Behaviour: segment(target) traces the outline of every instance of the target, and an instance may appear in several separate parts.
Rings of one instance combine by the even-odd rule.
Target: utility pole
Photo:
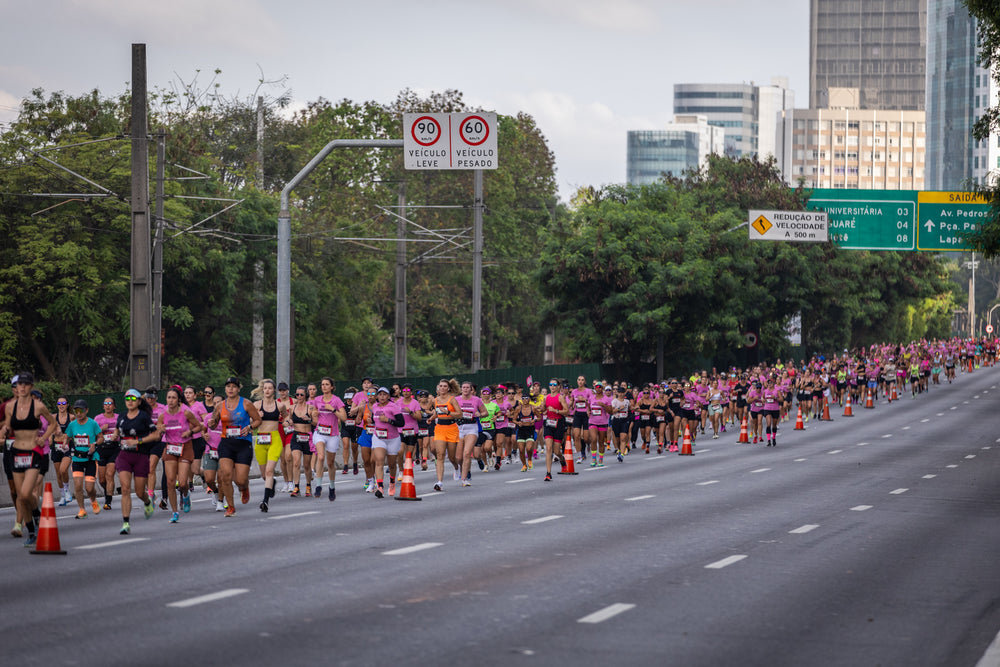
[[[262,260],[257,260],[254,264],[252,347],[251,374],[253,380],[258,381],[264,377],[263,300],[262,293],[263,287],[264,265]],[[257,187],[262,191],[264,187],[263,166],[264,155],[263,151],[264,119],[263,96],[258,96],[257,104]],[[277,381],[288,381],[288,378],[278,378]]]
[[[153,353],[150,360],[151,374],[151,385],[161,387],[162,369],[162,311],[164,220],[165,132],[161,127],[156,134],[157,148],[155,216],[155,234],[152,255],[152,315],[151,336]]]
[[[399,213],[397,217],[396,279],[395,296],[395,320],[394,377],[405,377],[407,370],[407,310],[406,277],[407,262],[406,239],[406,181],[402,180],[399,185],[398,194],[398,201]]]
[[[131,151],[131,192],[130,205],[132,222],[131,237],[130,300],[130,349],[129,366],[130,386],[144,389],[152,380],[150,355],[153,347],[151,343],[151,296],[148,164],[146,55],[145,44],[132,44]]]
[[[483,243],[483,169],[474,169],[474,216],[473,267],[473,291],[472,336],[471,343],[472,357],[471,370],[475,374],[481,367],[481,353],[480,349],[481,329],[482,294],[482,265]]]
[[[968,309],[969,332],[969,337],[975,337],[975,274],[978,263],[975,259],[975,253],[973,250],[971,260],[964,263],[965,267],[971,269],[971,274],[969,284]]]

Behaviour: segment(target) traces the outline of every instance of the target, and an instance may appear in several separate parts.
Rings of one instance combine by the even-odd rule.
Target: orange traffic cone
[[[423,500],[415,494],[416,493],[413,475],[413,466],[412,453],[407,452],[404,464],[403,473],[401,480],[400,494],[396,496],[396,500],[417,501]]]
[[[685,425],[685,432],[683,438],[681,450],[678,455],[694,455],[692,448],[690,429]]]
[[[794,430],[805,430],[802,412],[800,404],[798,407],[796,423],[795,422]]]
[[[866,401],[864,408],[869,409],[874,408],[873,396],[871,387],[869,387],[867,391]]]
[[[824,421],[832,421],[829,410],[829,405],[827,397],[824,396],[823,401],[823,408],[821,420]]]
[[[742,420],[740,433],[736,444],[749,444],[748,425],[746,416],[744,416]]]
[[[896,389],[896,382],[892,383],[892,389],[890,402],[893,401],[897,401],[898,397]]]
[[[575,475],[579,474],[575,471],[574,458],[574,452],[572,439],[568,434],[564,441],[564,454],[563,452],[564,463],[562,463],[562,470],[557,474],[564,475]]]
[[[973,358],[970,357],[968,360],[968,366],[967,371],[970,373],[974,372],[973,371]]]
[[[46,482],[45,486],[36,546],[30,553],[35,554],[51,554],[66,555],[66,551],[61,549],[56,522],[56,515],[51,482]]]
[[[845,402],[843,417],[853,417],[852,404],[851,400],[851,396],[849,392],[847,392],[846,397],[846,404]]]

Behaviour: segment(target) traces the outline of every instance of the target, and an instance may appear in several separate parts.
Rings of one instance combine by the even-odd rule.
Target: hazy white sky
[[[565,200],[580,186],[624,182],[627,130],[660,128],[672,118],[672,85],[687,82],[770,82],[771,76],[787,76],[798,107],[808,106],[808,0],[774,0],[766,4],[737,0],[426,0],[405,2],[401,0],[0,0],[0,125],[15,117],[20,100],[36,87],[75,95],[97,88],[106,96],[122,93],[131,77],[131,43],[146,43],[149,88],[167,88],[173,80],[189,80],[201,69],[200,81],[208,81],[213,70],[222,69],[219,81],[225,94],[246,96],[255,91],[260,73],[272,80],[286,75],[294,98],[300,105],[317,99],[391,102],[404,87],[422,93],[460,89],[469,105],[504,114],[529,113],[534,117],[556,155],[559,190]]]

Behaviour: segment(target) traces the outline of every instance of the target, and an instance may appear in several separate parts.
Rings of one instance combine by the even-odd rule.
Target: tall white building
[[[679,115],[662,130],[629,131],[627,141],[627,183],[635,185],[655,183],[664,173],[679,176],[688,169],[705,167],[710,154],[725,154],[725,133],[723,129],[709,124],[706,116],[692,115]]]

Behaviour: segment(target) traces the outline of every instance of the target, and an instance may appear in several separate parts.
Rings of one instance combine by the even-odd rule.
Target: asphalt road
[[[176,525],[160,510],[148,522],[134,509],[131,536],[119,536],[118,498],[112,510],[77,522],[70,508],[58,508],[59,537],[67,556],[33,556],[15,539],[0,540],[0,617],[4,665],[266,664],[687,665],[1000,665],[993,643],[1000,629],[1000,427],[1000,368],[980,370],[917,398],[855,411],[855,417],[809,424],[804,432],[783,424],[777,448],[736,444],[732,430],[717,440],[700,437],[693,457],[632,453],[624,461],[543,482],[544,465],[522,475],[517,466],[473,477],[473,487],[462,488],[448,476],[443,493],[432,493],[432,472],[416,472],[421,502],[382,501],[361,492],[361,476],[337,476],[338,500],[277,497],[269,514],[259,513],[260,481],[253,482],[253,500],[227,520],[201,495]],[[0,522],[13,523],[11,510],[3,510]]]

